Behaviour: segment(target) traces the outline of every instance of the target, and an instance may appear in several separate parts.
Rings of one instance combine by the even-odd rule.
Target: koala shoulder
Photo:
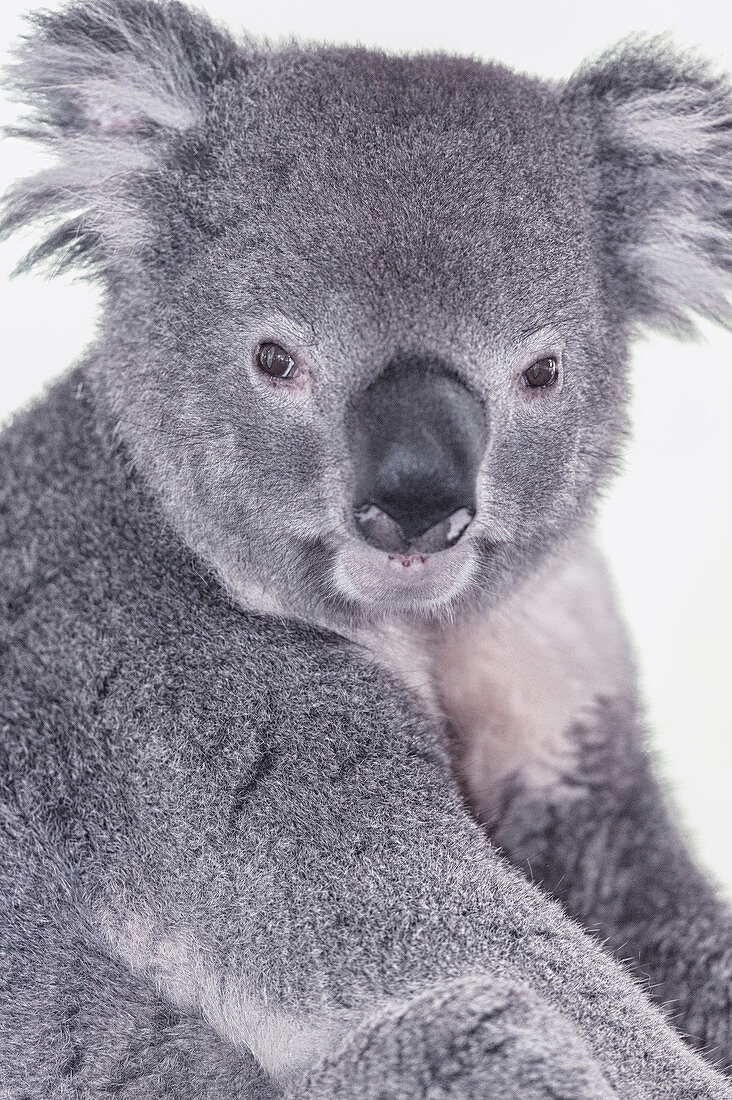
[[[19,415],[0,437],[0,565],[4,581],[0,606],[0,647],[14,659],[0,663],[0,679],[12,704],[29,716],[58,699],[67,713],[83,711],[82,727],[88,728],[88,716],[120,706],[119,721],[138,705],[141,694],[155,710],[170,704],[176,722],[188,714],[191,734],[206,738],[216,723],[236,717],[253,732],[270,724],[279,740],[284,718],[337,740],[343,722],[377,738],[394,724],[409,729],[411,705],[407,692],[387,677],[365,651],[342,636],[295,619],[271,618],[240,611],[172,530],[106,422],[93,408],[82,371],[76,369],[39,401]]]

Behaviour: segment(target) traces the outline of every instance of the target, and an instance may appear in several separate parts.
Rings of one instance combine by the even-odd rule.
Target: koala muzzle
[[[456,376],[437,364],[414,359],[392,363],[357,399],[349,412],[347,427],[355,477],[354,512],[360,535],[374,547],[393,553],[417,552],[431,553],[443,550],[457,542],[475,515],[477,475],[486,442],[485,412],[481,403]]]

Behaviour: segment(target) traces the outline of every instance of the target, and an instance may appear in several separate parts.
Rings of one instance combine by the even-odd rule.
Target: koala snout
[[[357,399],[349,412],[347,429],[354,470],[354,513],[359,533],[371,545],[394,554],[409,551],[432,553],[448,548],[462,536],[476,512],[476,481],[486,442],[485,412],[481,403],[455,375],[427,360],[394,361]]]

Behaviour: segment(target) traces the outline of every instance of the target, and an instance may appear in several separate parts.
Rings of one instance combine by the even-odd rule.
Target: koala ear
[[[732,326],[732,312],[729,296],[732,280],[732,87],[695,56],[676,52],[665,39],[626,42],[577,72],[561,93],[575,129],[580,130],[591,188],[590,204],[599,235],[599,249],[607,292],[616,322],[657,326],[683,335],[694,334],[694,313]]]
[[[23,269],[53,258],[55,271],[74,264],[103,270],[109,252],[120,246],[133,253],[146,229],[132,197],[135,180],[160,168],[172,143],[201,124],[216,85],[236,74],[243,64],[242,48],[204,16],[172,0],[82,0],[55,12],[40,12],[30,17],[31,32],[22,40],[7,71],[11,94],[31,108],[23,125],[7,129],[10,135],[28,137],[46,146],[55,157],[53,166],[23,181],[5,195],[0,210],[0,240],[21,227],[42,222],[48,233],[19,266]]]

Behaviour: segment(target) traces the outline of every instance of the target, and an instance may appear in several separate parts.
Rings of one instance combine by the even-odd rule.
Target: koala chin
[[[691,336],[698,317],[731,324],[732,88],[709,64],[661,39],[625,41],[560,83],[445,54],[398,56],[358,47],[267,43],[231,33],[177,0],[76,0],[32,17],[7,78],[27,111],[19,131],[49,152],[48,165],[4,196],[0,232],[38,231],[23,268],[72,269],[102,288],[100,329],[84,360],[2,431],[0,450],[0,1097],[138,1100],[475,1100],[696,1100],[732,1097],[732,917],[690,852],[649,757],[630,646],[592,530],[596,505],[618,464],[627,432],[629,346],[646,327]]]

